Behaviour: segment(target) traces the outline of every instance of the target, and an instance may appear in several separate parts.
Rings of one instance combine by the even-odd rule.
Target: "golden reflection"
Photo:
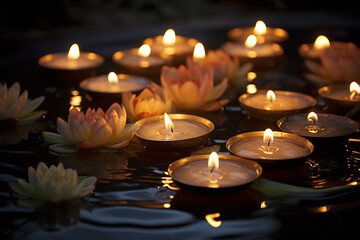
[[[254,72],[248,72],[247,74],[247,78],[249,82],[253,81],[257,76],[258,75]]]
[[[161,177],[162,181],[161,179],[162,187],[165,187],[171,190],[179,190],[179,188],[178,187],[174,187],[170,185],[174,183],[171,177],[168,177],[164,176],[166,177]],[[167,174],[166,172],[165,174]]]
[[[323,213],[327,212],[328,211],[328,207],[325,205],[326,206],[321,206],[317,208],[317,211]]]
[[[73,109],[75,106],[77,109],[77,110],[81,111],[81,106],[80,106],[82,101],[82,97],[79,95],[79,91],[75,90],[73,90],[69,93],[73,96],[70,97],[70,101],[69,102],[70,106],[69,111]]]
[[[216,220],[214,219],[220,217],[220,213],[210,213],[212,214],[207,214],[205,217],[206,220],[209,224],[210,225],[215,228],[219,227],[221,225],[222,221],[220,220]]]
[[[164,203],[163,206],[165,208],[170,208],[171,206],[171,204],[169,203]]]

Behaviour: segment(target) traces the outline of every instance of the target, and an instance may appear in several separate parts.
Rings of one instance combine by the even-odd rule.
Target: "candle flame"
[[[175,131],[172,129],[174,129],[174,125],[170,118],[167,114],[168,113],[164,113],[164,120],[166,129],[171,130],[171,132]]]
[[[209,168],[213,168],[218,169],[219,167],[219,160],[218,156],[216,152],[212,152],[209,157],[208,162],[208,166]]]
[[[307,120],[314,123],[314,125],[317,120],[318,122],[318,117],[316,113],[314,112],[310,112],[308,115]]]
[[[205,58],[205,51],[204,47],[202,43],[197,43],[194,48],[193,57],[195,59],[201,59]]]
[[[274,139],[273,132],[270,128],[266,129],[264,132],[263,141],[268,144],[272,142],[273,142]]]
[[[145,58],[149,56],[151,52],[151,48],[150,45],[146,44],[143,44],[138,50],[138,55]]]
[[[257,21],[254,29],[254,33],[258,35],[262,35],[266,33],[266,26],[264,22],[260,20],[258,21]]]
[[[255,94],[257,91],[257,89],[255,84],[248,84],[247,87],[247,93],[251,94]]]
[[[257,41],[257,37],[255,35],[252,35],[248,36],[248,37],[245,42],[245,46],[248,48],[252,48],[256,45]]]
[[[219,227],[221,224],[222,223],[221,220],[216,220],[214,219],[220,217],[220,213],[210,213],[212,214],[207,214],[205,217],[206,220],[209,224],[210,225],[215,228]]]
[[[77,60],[79,58],[80,54],[80,52],[78,44],[75,43],[70,47],[67,57],[69,60]]]
[[[266,201],[263,201],[260,206],[261,209],[263,209],[267,207],[266,203],[264,202]]]
[[[314,47],[317,49],[321,49],[330,47],[330,43],[327,37],[323,35],[319,35],[315,41],[314,43]]]
[[[114,72],[110,72],[108,75],[108,82],[112,84],[117,84],[118,82],[118,77],[116,73]]]
[[[271,90],[270,89],[267,93],[266,98],[271,102],[275,101],[276,97],[275,93]]]
[[[353,82],[351,83],[349,88],[351,93],[360,94],[360,88],[359,84],[355,83],[357,82]]]
[[[162,43],[167,46],[171,46],[175,44],[176,40],[176,35],[174,30],[172,29],[168,29],[165,33],[162,40]]]

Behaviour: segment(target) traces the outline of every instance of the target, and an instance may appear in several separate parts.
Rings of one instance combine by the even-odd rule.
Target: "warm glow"
[[[349,88],[351,93],[354,93],[355,91],[355,94],[360,94],[360,89],[359,84],[355,83],[357,82],[353,82],[350,84],[350,88]]]
[[[149,56],[151,52],[151,50],[150,45],[146,44],[143,44],[138,50],[138,55],[145,58]]]
[[[108,75],[108,82],[112,84],[117,84],[118,82],[118,77],[116,73],[114,72],[110,72]]]
[[[70,60],[77,60],[79,58],[80,54],[79,46],[76,43],[72,45],[69,50],[67,57]]]
[[[262,208],[263,209],[267,207],[266,203],[264,202],[266,201],[263,201],[260,206],[260,208]]]
[[[166,129],[171,130],[172,133],[174,128],[174,127],[173,123],[170,118],[167,114],[168,113],[164,113],[164,120]]]
[[[274,139],[273,132],[270,128],[266,129],[264,132],[263,141],[266,143],[273,142]]]
[[[213,168],[218,169],[219,167],[219,160],[218,156],[216,152],[212,152],[209,157],[208,162],[208,166],[209,168]]]
[[[167,46],[171,46],[175,44],[176,40],[176,35],[174,30],[172,29],[168,29],[165,33],[163,37],[162,43]]]
[[[323,35],[319,35],[315,41],[314,43],[314,47],[317,49],[320,49],[330,47],[330,43],[327,37]]]
[[[258,21],[257,21],[254,29],[254,33],[258,35],[261,35],[266,33],[266,26],[264,22],[260,20]]]
[[[169,203],[164,203],[163,206],[165,208],[170,208],[171,206],[171,204]]]
[[[247,80],[251,82],[253,80],[257,77],[257,74],[254,72],[248,72],[247,75]]]
[[[310,112],[308,115],[307,120],[310,121],[311,121],[315,124],[316,121],[318,121],[318,117],[316,113],[314,112]]]
[[[201,59],[205,58],[205,51],[204,47],[202,43],[197,43],[194,48],[193,57],[195,59]]]
[[[257,39],[255,35],[251,35],[246,39],[245,44],[245,46],[249,48],[253,48],[256,44],[257,43]]]
[[[220,217],[220,213],[210,213],[212,214],[207,214],[205,217],[206,220],[209,224],[210,225],[215,228],[219,227],[221,225],[221,221],[220,220],[216,220],[214,219]]]
[[[255,84],[248,84],[247,87],[247,93],[251,94],[255,94],[257,91],[257,89]]]
[[[275,93],[271,90],[270,89],[267,93],[266,98],[271,102],[275,101],[276,97]]]

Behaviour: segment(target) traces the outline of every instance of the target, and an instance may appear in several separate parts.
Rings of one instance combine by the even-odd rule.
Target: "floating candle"
[[[260,165],[253,161],[243,159],[235,156],[225,155],[218,155],[214,152],[209,155],[201,155],[184,158],[176,161],[169,165],[168,171],[170,176],[177,182],[193,187],[214,188],[224,188],[240,186],[250,183],[259,177],[262,173],[262,169]]]
[[[119,66],[121,70],[127,73],[137,75],[152,77],[156,76],[156,77],[160,76],[161,67],[165,65],[170,65],[170,59],[165,57],[160,56],[156,54],[151,54],[152,50],[149,44],[144,44],[138,49],[132,49],[123,51],[119,51],[113,54],[112,58],[115,64]]]
[[[142,119],[135,123],[141,127],[136,133],[136,134],[143,144],[147,147],[161,149],[168,149],[166,150],[174,149],[191,148],[206,143],[208,140],[210,133],[214,128],[213,123],[206,119],[192,115],[182,114],[165,114],[161,116],[155,116]]]
[[[104,61],[102,57],[94,53],[82,52],[81,53],[77,44],[73,44],[70,49],[68,53],[59,53],[49,54],[44,56],[39,59],[39,63],[41,67],[53,69],[70,70],[74,70],[90,68],[97,67],[101,65]]]
[[[237,28],[232,29],[228,33],[229,38],[240,42],[244,42],[244,41],[249,35],[253,34],[259,39],[259,43],[272,42],[281,42],[287,39],[288,37],[288,33],[284,30],[280,28],[274,28],[265,26],[267,25],[262,21],[260,20],[256,22],[255,27]]]
[[[154,53],[164,56],[173,57],[173,64],[177,65],[185,63],[186,56],[190,56],[193,52],[195,46],[198,41],[196,39],[183,37],[184,36],[176,36],[174,29],[168,29],[163,36],[158,36],[154,38],[149,38],[144,40],[144,43],[150,45]]]
[[[299,136],[292,134],[280,132],[272,132],[270,128],[265,131],[250,132],[237,135],[229,139],[226,144],[227,149],[232,153],[239,156],[252,159],[263,160],[288,160],[301,158],[307,156],[312,153],[314,149],[313,145],[307,140]]]
[[[280,117],[291,114],[295,112],[304,111],[316,105],[316,100],[313,98],[307,95],[299,93],[287,91],[267,91],[261,90],[256,92],[256,94],[251,94],[247,93],[240,96],[239,100],[242,106],[249,114],[249,115],[259,119],[268,120],[278,120]]]
[[[319,35],[316,39],[314,43],[315,44],[303,44],[299,47],[298,51],[300,55],[306,58],[319,58],[322,53],[323,53],[324,49],[330,47],[330,42],[327,37],[323,35]]]
[[[283,55],[283,51],[282,47],[278,44],[274,43],[270,43],[258,44],[258,38],[254,35],[249,35],[244,44],[243,43],[229,42],[225,43],[222,47],[222,49],[230,55],[234,57],[247,58],[253,59],[254,58],[265,58],[278,57],[282,55]]]
[[[90,52],[80,52],[79,48],[77,44],[73,44],[70,49],[68,53],[64,52],[60,53],[54,53],[43,56],[38,60],[38,64],[45,69],[47,74],[47,78],[59,82],[61,86],[67,83],[72,85],[76,82],[88,77],[96,75],[98,68],[102,65],[104,61],[103,57],[97,54]]]
[[[308,114],[304,114],[294,115],[288,116],[281,119],[277,122],[278,127],[284,131],[296,134],[301,136],[308,137],[320,138],[339,137],[347,136],[355,132],[359,126],[359,124],[352,120],[341,116],[330,114],[319,113],[317,114],[312,112]]]
[[[360,101],[360,89],[359,85],[355,82],[353,82],[349,85],[337,85],[327,86],[323,87],[318,90],[319,95],[322,97],[327,105],[332,108],[337,109],[343,108],[344,111],[346,111],[357,105]]]
[[[143,90],[150,83],[149,79],[143,77],[125,74],[117,74],[112,72],[107,75],[102,75],[93,77],[83,80],[80,84],[80,88],[87,91],[96,93],[100,93],[117,94],[125,92],[135,92]]]

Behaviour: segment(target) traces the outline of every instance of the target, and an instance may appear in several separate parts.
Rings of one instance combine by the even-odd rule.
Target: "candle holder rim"
[[[182,181],[175,177],[173,175],[174,170],[179,167],[187,164],[194,161],[201,160],[206,160],[209,158],[210,154],[202,154],[204,155],[199,155],[191,156],[179,159],[171,163],[168,167],[168,173],[169,175],[174,181],[187,186],[194,187],[198,189],[211,189],[215,191],[221,189],[228,189],[243,186],[248,184],[254,181],[260,177],[263,171],[262,167],[261,166],[258,162],[241,157],[237,156],[231,155],[218,154],[220,165],[221,167],[221,159],[226,160],[235,161],[244,164],[248,167],[255,171],[256,175],[254,178],[249,181],[239,184],[232,185],[215,188],[211,188],[209,187],[192,184],[187,183]]]
[[[238,99],[241,104],[246,106],[246,107],[255,109],[260,110],[266,112],[279,113],[287,111],[299,110],[309,108],[316,106],[317,102],[316,99],[311,96],[301,93],[292,91],[274,90],[275,94],[290,96],[291,95],[301,96],[307,99],[307,100],[312,103],[308,106],[299,108],[284,110],[269,110],[252,106],[248,105],[244,103],[244,100],[255,95],[259,93],[265,93],[269,90],[258,90],[255,94],[251,94],[247,93],[242,94]]]
[[[357,122],[353,120],[339,115],[324,113],[316,113],[319,118],[322,117],[328,117],[337,119],[345,121],[354,127],[354,131],[352,133],[340,135],[329,135],[325,136],[307,135],[300,135],[299,133],[291,132],[286,128],[282,126],[286,121],[287,120],[291,118],[297,117],[301,119],[303,119],[301,118],[307,119],[308,114],[299,114],[286,116],[282,118],[277,121],[277,126],[283,131],[290,133],[299,135],[305,137],[325,138],[332,138],[343,137],[351,134],[355,132],[360,126]]]
[[[120,60],[125,57],[131,55],[138,55],[138,48],[133,48],[129,49],[121,50],[115,52],[112,56],[112,61],[117,64],[121,64]],[[159,65],[151,65],[148,67],[135,66],[132,68],[137,68],[141,67],[142,68],[146,68],[158,66],[161,66],[165,64],[170,64],[172,60],[172,59],[170,56],[162,55],[155,53],[152,50],[149,56],[157,57],[163,60],[163,62],[158,64]],[[127,66],[127,67],[131,68],[133,66]]]
[[[334,98],[329,97],[328,94],[329,93],[333,90],[343,89],[348,90],[349,88],[350,83],[348,84],[340,84],[330,85],[324,86],[318,89],[318,93],[321,97],[325,99],[329,99],[332,101],[339,102],[337,103],[348,102],[355,103],[360,102],[360,100],[354,99],[356,100],[341,100]]]
[[[57,56],[63,56],[63,55],[67,56],[68,53],[66,52],[61,52],[51,53],[41,56],[38,60],[38,65],[46,69],[56,70],[65,71],[71,71],[82,70],[87,69],[96,68],[103,64],[105,60],[104,57],[96,53],[92,52],[85,52],[81,51],[80,53],[80,57],[83,56],[87,57],[88,55],[92,56],[90,59],[97,63],[90,66],[86,66],[73,69],[63,68],[47,66],[48,65],[44,65],[45,62],[47,62],[51,59]]]
[[[284,51],[280,44],[279,44],[275,42],[268,42],[263,44],[259,44],[254,47],[259,46],[271,45],[275,46],[275,51],[273,47],[272,49],[274,50],[273,53],[275,54],[262,55],[258,55],[254,57],[248,56],[244,56],[240,54],[236,54],[232,53],[227,49],[225,48],[230,47],[237,45],[243,46],[245,44],[238,42],[225,42],[220,48],[231,56],[234,57],[242,58],[247,59],[273,59],[277,57],[281,57],[284,53]],[[247,49],[250,50],[251,50],[251,48]]]
[[[175,43],[187,43],[194,47],[198,41],[197,39],[176,34]],[[151,47],[151,44],[158,43],[162,43],[163,35],[158,35],[154,37],[151,37],[144,39],[143,43],[145,44],[149,44]]]
[[[278,131],[273,131],[274,139],[275,137],[279,137],[288,138],[297,141],[297,142],[302,144],[308,148],[309,149],[309,153],[305,155],[291,158],[268,159],[256,158],[254,158],[246,156],[242,156],[236,153],[231,150],[231,146],[236,142],[241,139],[243,139],[247,137],[263,137],[264,133],[264,131],[255,131],[251,132],[248,132],[239,134],[234,136],[227,140],[226,145],[226,149],[227,147],[228,151],[237,156],[249,159],[263,161],[284,161],[293,160],[305,157],[311,154],[314,150],[314,146],[310,141],[305,138],[295,134],[291,133],[284,132]]]
[[[205,118],[194,115],[186,114],[173,114],[168,114],[168,116],[173,120],[177,120],[181,119],[192,120],[196,122],[200,123],[208,127],[209,131],[208,133],[198,136],[195,137],[178,140],[165,140],[167,141],[161,140],[157,140],[145,138],[139,136],[138,131],[135,131],[135,135],[140,139],[143,139],[147,141],[156,143],[163,142],[170,142],[168,143],[175,142],[188,141],[194,139],[205,136],[209,134],[214,130],[215,126],[211,121]],[[145,122],[151,122],[159,120],[164,119],[164,115],[163,114],[161,115],[153,116],[144,118],[137,121],[133,124],[140,126],[139,130]]]

